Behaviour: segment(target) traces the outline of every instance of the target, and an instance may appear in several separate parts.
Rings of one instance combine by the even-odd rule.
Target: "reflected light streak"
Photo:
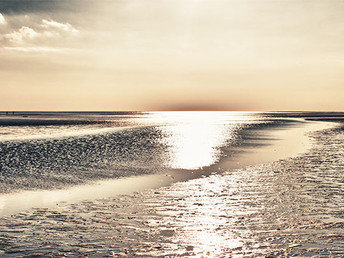
[[[172,216],[177,214],[181,214],[181,207],[184,215],[176,221],[176,228],[180,228],[173,238],[173,242],[181,245],[186,244],[191,247],[195,256],[205,257],[216,257],[226,252],[235,254],[236,250],[240,250],[244,247],[245,239],[238,235],[236,229],[240,229],[240,222],[238,219],[243,211],[241,204],[247,196],[240,194],[241,183],[241,172],[235,176],[226,178],[215,175],[206,179],[202,178],[177,184],[171,194],[178,198],[178,202],[173,205],[170,209],[161,211],[163,215],[167,215],[166,220]],[[236,199],[228,198],[239,193]],[[222,195],[225,191],[226,195]]]
[[[168,157],[165,166],[178,169],[196,169],[211,165],[218,160],[221,154],[221,148],[230,141],[234,141],[236,137],[236,131],[244,121],[252,120],[252,117],[244,116],[243,113],[235,112],[197,112],[191,111],[189,112],[166,112],[162,113],[156,112],[152,113],[150,118],[156,123],[164,124],[160,129],[164,136],[161,141],[167,148]]]
[[[189,169],[195,169],[213,164],[221,154],[220,146],[223,146],[226,141],[228,141],[234,137],[234,126],[230,127],[225,125],[207,125],[200,123],[193,123],[193,124],[174,126],[167,126],[162,128],[162,132],[166,137],[161,140],[168,146],[169,159],[166,162],[167,167]]]

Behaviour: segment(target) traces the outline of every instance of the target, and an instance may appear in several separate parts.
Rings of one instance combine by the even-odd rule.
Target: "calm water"
[[[230,255],[246,256],[258,255],[344,255],[344,176],[344,136],[342,124],[338,123],[334,129],[316,132],[311,135],[314,143],[312,149],[299,156],[266,164],[228,171],[216,171],[216,166],[222,159],[238,154],[238,148],[252,147],[252,139],[263,138],[259,133],[270,128],[285,128],[302,123],[296,118],[305,117],[313,119],[341,119],[341,114],[277,113],[270,114],[219,112],[161,112],[160,113],[35,113],[0,115],[0,190],[3,196],[26,190],[34,191],[59,189],[94,182],[98,180],[147,175],[167,175],[172,171],[194,174],[193,179],[174,183],[168,186],[100,199],[75,202],[60,202],[54,207],[33,208],[0,218],[0,254],[5,255],[183,255],[213,256]]]

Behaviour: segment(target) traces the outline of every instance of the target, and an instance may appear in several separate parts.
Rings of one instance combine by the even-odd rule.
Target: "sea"
[[[196,256],[200,257],[299,256],[344,256],[344,112],[217,112],[206,111],[126,112],[24,112],[2,111],[0,115],[0,256],[78,256],[131,257]],[[303,140],[288,132],[305,127],[311,128],[304,137],[310,143],[301,151],[295,152],[297,146]],[[253,162],[253,152],[270,147],[277,153],[295,151],[294,156],[267,154]],[[283,137],[289,137],[287,150],[277,148],[280,140],[273,132],[284,132]]]

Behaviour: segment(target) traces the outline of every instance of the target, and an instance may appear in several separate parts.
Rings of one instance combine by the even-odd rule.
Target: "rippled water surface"
[[[0,218],[0,255],[121,255],[176,256],[181,255],[214,256],[235,255],[240,256],[295,255],[344,256],[344,129],[339,123],[335,128],[312,133],[313,148],[296,157],[265,164],[220,172],[214,171],[208,175],[190,180],[175,183],[168,186],[100,199],[69,203],[60,202],[56,207],[30,209]],[[54,140],[54,146],[59,144],[76,150],[88,146],[83,151],[103,149],[101,154],[96,153],[95,157],[107,162],[101,170],[118,168],[118,164],[130,171],[134,168],[141,172],[145,169],[152,174],[151,168],[185,169],[185,171],[199,171],[213,163],[235,144],[242,144],[253,135],[247,132],[252,125],[257,129],[257,121],[253,119],[231,119],[216,118],[209,123],[199,118],[182,122],[177,115],[178,123],[168,123],[160,116],[159,126],[136,127],[125,132],[106,134],[99,144],[99,134],[96,139],[92,136]],[[73,163],[58,162],[50,157],[39,169],[57,167],[53,174],[60,172],[68,176],[66,168],[77,170],[84,166],[84,173],[92,175],[95,170],[87,170],[93,163],[100,172],[99,162],[78,160]],[[43,151],[50,151],[48,147],[39,141],[29,143]],[[9,163],[6,171],[19,171],[18,163]],[[264,121],[263,129],[277,123]],[[124,152],[129,152],[130,159],[122,161]],[[111,145],[119,143],[125,147],[119,150]],[[16,145],[15,150],[22,151],[19,143],[10,143]],[[77,177],[81,172],[73,172],[72,177]],[[8,182],[2,178],[3,185],[9,186]],[[279,125],[287,122],[278,120]],[[151,158],[143,161],[142,156]],[[66,154],[65,159],[73,160]],[[59,155],[65,153],[57,149]],[[186,158],[195,157],[195,161]],[[3,164],[7,164],[2,156]],[[143,146],[148,147],[138,151]],[[106,145],[110,140],[111,146]]]
[[[0,193],[24,189],[45,189],[62,188],[69,185],[79,184],[101,179],[108,179],[161,172],[167,169],[197,169],[211,165],[218,161],[223,154],[221,148],[235,144],[240,138],[239,132],[246,128],[257,127],[275,122],[262,119],[258,121],[258,116],[226,112],[215,113],[203,112],[198,113],[166,112],[159,113],[146,113],[126,115],[118,114],[103,116],[79,114],[52,114],[37,118],[37,114],[29,116],[6,116],[0,117],[0,168]]]

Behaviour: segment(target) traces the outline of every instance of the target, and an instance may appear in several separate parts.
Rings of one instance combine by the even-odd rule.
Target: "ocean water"
[[[137,112],[39,113],[23,113],[7,114],[3,112],[0,116],[0,209],[6,210],[6,206],[1,207],[1,197],[24,193],[23,198],[31,192],[46,194],[59,189],[65,192],[74,187],[93,184],[102,180],[110,180],[108,186],[119,187],[126,179],[137,178],[131,193],[74,201],[60,201],[52,206],[35,206],[9,214],[4,212],[0,219],[0,255],[41,255],[162,256],[166,255],[211,256],[260,256],[301,255],[344,256],[344,157],[344,134],[341,113],[268,113],[208,112],[161,112],[141,113]],[[222,161],[238,155],[247,148],[258,148],[266,144],[269,140],[264,132],[268,130],[284,130],[315,120],[336,120],[332,128],[311,133],[312,148],[295,157],[236,169],[219,169]],[[145,176],[174,176],[179,174],[188,175],[161,187],[141,189]],[[114,185],[111,180],[123,180]]]

